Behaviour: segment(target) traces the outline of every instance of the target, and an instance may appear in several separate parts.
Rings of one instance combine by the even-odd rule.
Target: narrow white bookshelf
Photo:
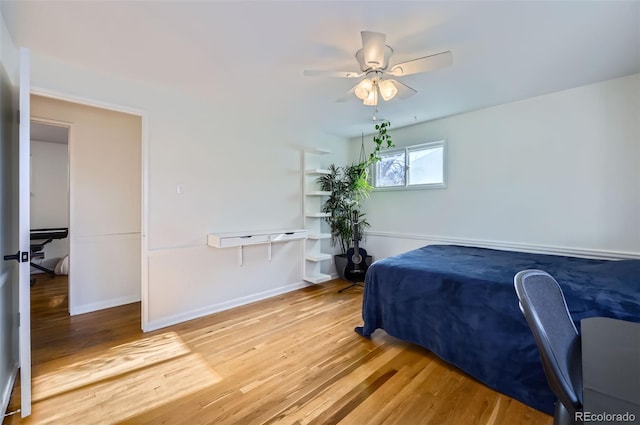
[[[304,256],[303,279],[308,282],[316,284],[331,280],[331,275],[323,272],[323,264],[332,260],[332,255],[323,251],[327,239],[330,239],[330,234],[322,231],[325,217],[329,217],[330,213],[322,213],[322,205],[331,192],[319,190],[317,178],[330,173],[323,160],[324,156],[331,153],[329,150],[321,148],[310,148],[305,150],[303,154],[302,175],[303,196],[302,207],[304,223],[304,228],[307,232],[307,238],[304,242]]]
[[[306,217],[311,218],[322,218],[331,216],[331,214],[330,213],[316,212],[309,212],[305,214]]]
[[[331,275],[322,273],[317,273],[319,274],[312,275],[308,275],[304,277],[304,280],[309,282],[312,283],[316,284],[324,282],[325,282],[332,279]]]
[[[305,257],[307,261],[315,262],[319,262],[332,259],[331,258],[331,254],[320,253],[318,254],[309,254]]]
[[[318,168],[314,168],[312,169],[308,169],[306,170],[306,174],[311,175],[324,175],[332,173],[329,171],[331,170]]]
[[[313,240],[319,240],[326,239],[330,239],[331,235],[330,233],[308,233],[308,234],[307,238]]]

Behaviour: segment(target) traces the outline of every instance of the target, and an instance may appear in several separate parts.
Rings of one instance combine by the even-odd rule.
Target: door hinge
[[[17,315],[17,327],[20,327],[21,322],[20,319],[20,312],[18,312]]]
[[[20,123],[20,110],[17,110],[17,122],[19,126]]]

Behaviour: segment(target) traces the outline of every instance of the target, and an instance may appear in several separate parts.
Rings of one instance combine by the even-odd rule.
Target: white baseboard
[[[3,417],[7,412],[7,410],[13,388],[14,387],[19,367],[18,363],[16,362],[10,377],[5,387],[2,392],[2,412]]]
[[[313,285],[307,282],[302,281],[294,284],[287,285],[269,290],[246,296],[218,303],[202,308],[156,320],[150,320],[142,331],[146,332],[151,331],[177,324],[219,312],[251,303]]]
[[[139,294],[135,296],[128,296],[97,302],[99,303],[94,303],[77,306],[70,309],[70,315],[74,316],[75,315],[87,313],[96,311],[108,308],[115,307],[141,301]]]
[[[387,238],[392,238],[418,240],[446,244],[451,244],[468,246],[535,253],[570,256],[597,259],[616,260],[627,259],[640,259],[640,253],[619,251],[599,250],[570,247],[562,247],[498,241],[459,238],[438,236],[408,234],[404,234],[388,232],[366,232],[366,236],[373,236]]]

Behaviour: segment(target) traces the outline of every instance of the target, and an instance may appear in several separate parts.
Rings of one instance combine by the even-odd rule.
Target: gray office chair
[[[558,399],[555,406],[554,425],[582,424],[582,421],[575,421],[575,413],[582,411],[582,369],[580,337],[572,320],[561,289],[556,280],[546,272],[539,270],[525,270],[515,274],[514,283],[521,310],[532,332],[541,356],[544,372],[551,390]]]

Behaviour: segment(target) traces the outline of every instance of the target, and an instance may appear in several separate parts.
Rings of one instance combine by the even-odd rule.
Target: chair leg
[[[556,401],[555,405],[554,420],[553,425],[575,425],[582,424],[582,422],[576,422],[574,417],[566,408],[560,401]]]
[[[52,277],[55,277],[56,275],[54,270],[46,268],[38,264],[36,264],[32,262],[30,262],[30,266],[42,271],[48,274]]]

